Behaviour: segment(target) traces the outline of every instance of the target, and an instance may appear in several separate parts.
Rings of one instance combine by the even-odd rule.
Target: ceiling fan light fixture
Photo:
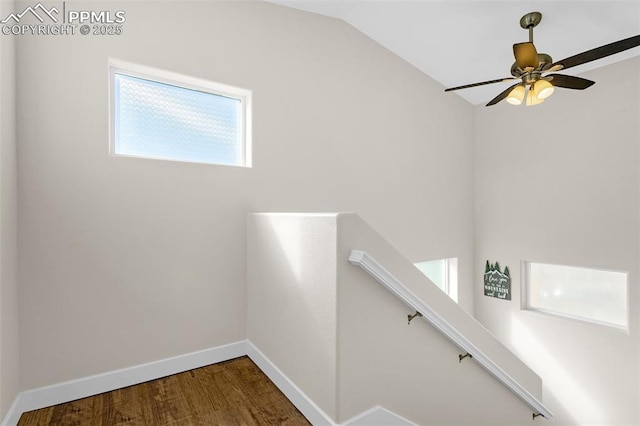
[[[535,88],[536,87],[531,87],[528,92],[526,98],[526,105],[529,106],[533,106],[538,105],[544,102],[544,99],[539,98],[536,93]]]
[[[535,82],[534,87],[534,91],[537,98],[541,100],[545,99],[552,95],[555,89],[553,85],[547,80],[542,79]]]
[[[525,95],[525,87],[522,85],[518,85],[510,92],[506,99],[507,102],[513,105],[519,105],[523,102]]]

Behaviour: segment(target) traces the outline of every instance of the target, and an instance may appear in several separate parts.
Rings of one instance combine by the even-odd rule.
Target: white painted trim
[[[377,413],[384,412],[389,416],[394,417],[398,421],[393,423],[396,426],[402,425],[411,426],[417,426],[417,424],[385,408],[378,405],[367,410],[360,414],[355,416],[342,424],[342,426],[348,426],[353,424],[363,419],[371,418],[375,418]]]
[[[17,397],[3,422],[1,426],[12,426],[16,425],[22,413],[94,395],[164,377],[175,374],[247,355],[247,340],[182,355],[122,369],[21,392]]]
[[[548,419],[553,418],[553,413],[549,410],[519,383],[506,372],[495,362],[481,351],[475,344],[438,314],[429,306],[420,299],[370,255],[360,250],[352,250],[349,257],[349,262],[363,269],[412,309],[421,313],[423,318],[448,338],[462,350],[472,355],[472,359],[483,367],[537,412],[542,414]]]
[[[342,214],[338,212],[309,212],[301,213],[279,212],[251,212],[247,214],[250,216],[265,216],[288,217],[299,217],[303,218],[312,217],[336,217]]]
[[[247,341],[247,354],[253,361],[285,395],[302,414],[315,426],[325,425],[336,426],[336,423],[299,388],[272,362],[255,346],[249,341]]]
[[[0,426],[15,426],[17,423],[23,411],[18,411],[18,407],[20,399],[20,394],[18,394],[15,399],[4,418]]]
[[[252,91],[247,89],[190,76],[152,67],[129,62],[114,58],[108,58],[109,82],[109,154],[113,156],[193,163],[250,168],[252,167]],[[239,100],[242,107],[242,164],[217,163],[205,161],[174,159],[169,157],[157,157],[145,155],[123,154],[115,152],[115,81],[115,74],[120,74],[164,84]]]

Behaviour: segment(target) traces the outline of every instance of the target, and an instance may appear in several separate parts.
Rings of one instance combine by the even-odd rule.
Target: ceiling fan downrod
[[[521,18],[520,23],[521,28],[528,30],[529,36],[529,42],[533,44],[533,28],[537,26],[541,21],[543,15],[539,12],[530,12],[525,15]]]

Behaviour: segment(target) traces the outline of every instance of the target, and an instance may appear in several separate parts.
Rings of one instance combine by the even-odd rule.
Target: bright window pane
[[[414,265],[435,284],[439,287],[446,292],[446,283],[446,259],[441,259],[439,260],[428,261],[417,263]]]
[[[457,258],[447,258],[443,259],[434,260],[415,263],[415,266],[435,284],[446,293],[448,294],[450,298],[457,302],[458,298],[457,287]]]
[[[528,274],[527,307],[589,321],[622,327],[628,327],[627,298],[627,274],[623,272],[618,272],[585,268],[535,263],[527,263]]]
[[[235,165],[244,165],[243,108],[241,99],[201,91],[158,82],[123,74],[116,73],[114,77],[114,150],[116,154],[183,161]]]

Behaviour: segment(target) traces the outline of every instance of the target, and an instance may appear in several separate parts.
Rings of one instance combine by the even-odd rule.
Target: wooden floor
[[[268,425],[311,425],[306,419],[247,356],[190,371],[67,403],[25,413],[20,417],[19,426],[50,425],[60,426],[109,425]]]

